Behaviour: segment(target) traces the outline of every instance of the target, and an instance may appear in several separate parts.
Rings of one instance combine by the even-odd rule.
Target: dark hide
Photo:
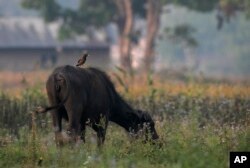
[[[44,112],[51,110],[57,144],[61,142],[62,121],[63,117],[68,123],[67,133],[75,140],[79,134],[84,142],[84,134],[86,125],[88,125],[94,129],[97,133],[98,139],[98,146],[104,142],[106,130],[109,121],[115,122],[129,132],[136,133],[143,128],[143,125],[147,125],[147,131],[150,132],[150,139],[158,139],[158,136],[155,130],[153,121],[148,113],[137,110],[133,110],[121,97],[116,91],[108,76],[103,72],[95,68],[81,68],[70,66],[63,66],[55,69],[48,79],[46,85],[47,93],[51,107],[41,108],[37,112]]]

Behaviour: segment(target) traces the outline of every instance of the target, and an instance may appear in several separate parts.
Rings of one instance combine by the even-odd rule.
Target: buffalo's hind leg
[[[55,134],[55,141],[57,146],[62,146],[63,144],[62,128],[62,116],[59,110],[53,110],[51,114],[52,114],[53,125]]]
[[[80,134],[80,126],[81,128],[80,121],[80,114],[81,108],[77,109],[77,107],[72,108],[71,106],[67,104],[66,106],[65,104],[65,108],[67,112],[68,118],[68,122],[67,133],[69,137],[70,142],[74,142],[76,143],[78,139],[78,137]]]

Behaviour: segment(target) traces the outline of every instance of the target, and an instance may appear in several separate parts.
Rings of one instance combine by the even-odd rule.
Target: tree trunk
[[[132,31],[133,25],[133,14],[131,0],[114,0],[117,6],[118,12],[119,14],[117,22],[119,30],[120,37],[119,38],[119,44],[120,58],[121,66],[126,69],[130,71],[131,71],[132,67],[131,58],[131,43],[130,36]]]
[[[159,28],[160,20],[160,15],[161,11],[160,0],[147,0],[147,17],[146,15],[147,23],[147,30],[145,47],[144,60],[144,70],[145,72],[149,72],[152,68],[152,66],[154,62],[154,46],[155,38],[157,34]]]

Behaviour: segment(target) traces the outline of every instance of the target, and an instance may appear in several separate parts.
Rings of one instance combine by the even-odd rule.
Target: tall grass
[[[30,111],[32,111],[32,109],[38,105],[44,105],[47,103],[46,96],[41,90],[41,89],[36,88],[27,89],[22,92],[21,95],[22,98],[18,98],[8,95],[7,96],[4,92],[0,93],[0,135],[7,135],[7,134],[15,137],[18,138],[20,137],[19,132],[24,129],[31,129],[32,121],[31,114],[30,116]],[[48,125],[48,121],[46,116],[44,115],[40,115],[42,116],[39,116],[38,124],[40,128],[41,128]]]

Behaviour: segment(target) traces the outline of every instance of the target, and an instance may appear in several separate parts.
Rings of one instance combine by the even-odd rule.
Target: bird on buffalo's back
[[[88,54],[86,50],[83,54],[82,58],[79,59],[76,66],[79,67],[77,66],[82,66],[86,61]]]

